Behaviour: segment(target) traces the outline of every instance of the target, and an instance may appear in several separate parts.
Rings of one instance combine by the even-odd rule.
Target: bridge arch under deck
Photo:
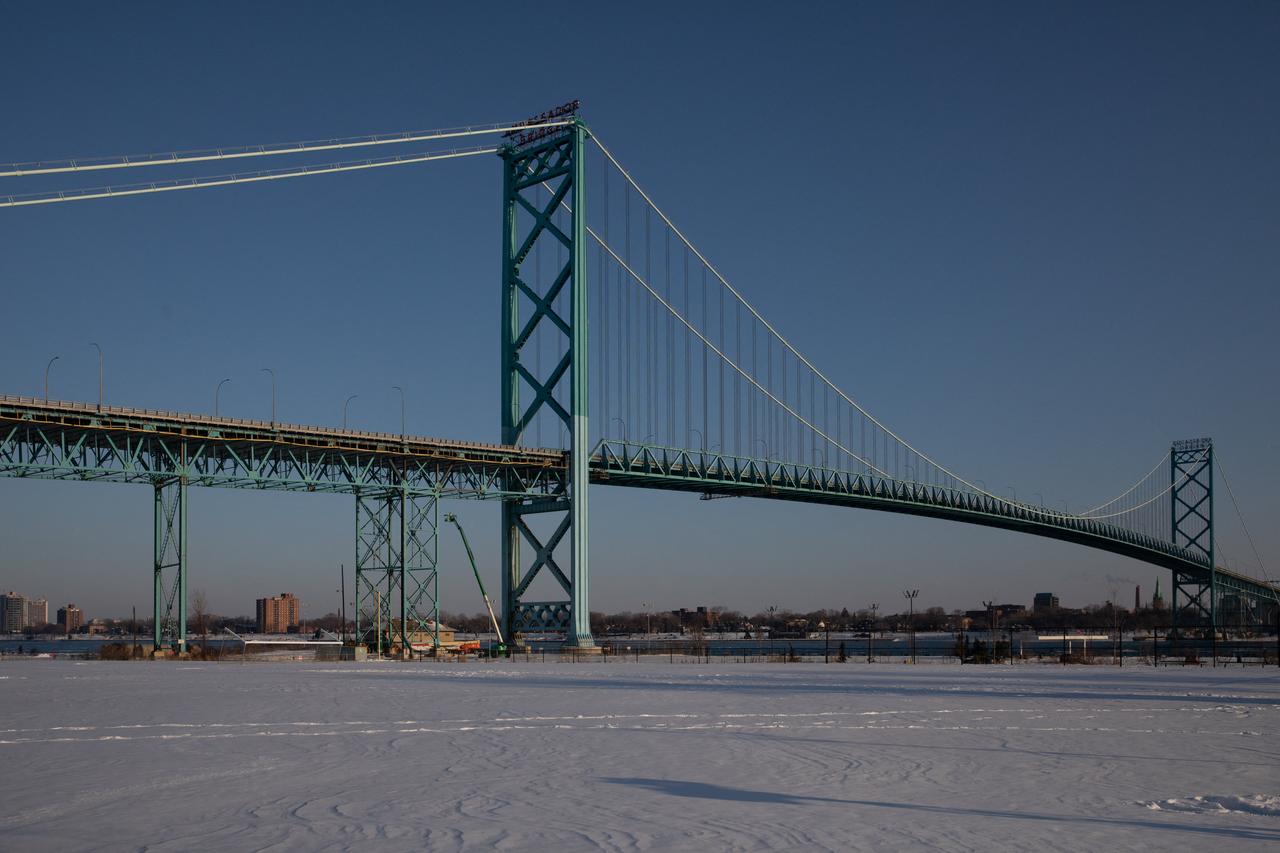
[[[1028,506],[944,488],[820,468],[695,451],[637,446],[615,441],[601,441],[592,457],[591,482],[597,484],[852,507],[941,519],[1020,532],[1065,541],[1136,559],[1206,583],[1215,582],[1220,588],[1274,603],[1280,596],[1280,589],[1219,567],[1213,572],[1208,562],[1194,552],[1163,541],[1101,522],[1092,522]]]

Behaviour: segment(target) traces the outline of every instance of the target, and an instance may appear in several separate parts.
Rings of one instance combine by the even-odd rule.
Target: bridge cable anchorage
[[[150,166],[165,166],[199,162],[295,154],[427,141],[566,126],[569,121],[549,121],[534,126],[510,122],[443,129],[405,132],[298,142],[172,152],[133,156],[129,155],[101,158],[83,158],[55,161],[5,164],[0,167],[0,177],[19,177],[74,172]]]
[[[1220,458],[1216,458],[1215,463],[1222,479],[1247,539],[1258,563],[1259,568],[1267,584],[1272,588],[1273,596],[1280,602],[1280,588],[1271,579],[1240,510],[1237,500],[1227,478]]]
[[[6,196],[0,196],[0,207],[14,207],[145,194],[258,182],[410,164],[496,153],[495,146],[404,155],[379,159],[340,162],[299,168],[271,170],[200,178],[180,179],[142,184]]]
[[[876,418],[840,388],[811,362],[770,323],[760,313],[693,244],[653,200],[601,141],[598,134],[592,132],[590,139],[662,221],[749,313],[828,389],[851,406],[888,438],[892,438],[904,451],[965,486],[971,491],[1015,509],[1030,509],[1066,519],[1084,517],[1048,508],[1041,508],[992,493],[961,476],[918,449]],[[748,375],[682,317],[605,244],[598,235],[588,229],[592,236],[640,283],[702,341],[770,399],[777,403],[830,444],[872,469],[888,476],[885,471],[815,427]],[[1117,517],[1141,507],[1135,507],[1120,513],[1091,517],[1097,519]],[[1096,507],[1093,511],[1111,506],[1118,498]],[[1162,496],[1157,494],[1148,504]]]

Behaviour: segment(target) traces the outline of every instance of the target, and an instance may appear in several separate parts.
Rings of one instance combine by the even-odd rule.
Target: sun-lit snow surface
[[[661,663],[281,664],[78,663],[58,660],[0,662],[0,849],[291,850],[832,850],[934,848],[967,850],[1280,849],[1280,675],[1277,670],[1020,666],[674,664]]]

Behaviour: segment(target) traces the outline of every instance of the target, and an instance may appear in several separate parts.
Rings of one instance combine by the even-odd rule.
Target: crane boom
[[[453,524],[459,532],[476,580],[490,617],[492,625],[500,645],[505,643],[495,612],[482,580],[467,536],[455,514],[447,513],[444,517],[445,521]]]

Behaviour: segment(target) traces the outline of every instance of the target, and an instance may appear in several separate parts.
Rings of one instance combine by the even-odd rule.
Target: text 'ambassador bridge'
[[[1227,610],[1273,621],[1279,592],[1257,560],[1260,579],[1217,565],[1214,534],[1215,457],[1208,438],[1175,442],[1143,478],[1116,497],[1080,513],[1060,511],[991,493],[936,461],[871,415],[831,381],[744,298],[658,207],[582,120],[574,102],[525,122],[345,139],[0,167],[9,184],[61,173],[118,170],[154,172],[168,166],[418,144],[415,154],[81,190],[0,196],[0,207],[21,207],[216,187],[497,154],[502,166],[501,445],[277,423],[178,413],[10,396],[0,397],[0,474],[15,477],[149,484],[154,490],[154,642],[157,647],[186,645],[187,488],[193,486],[353,494],[356,513],[357,636],[372,626],[375,607],[385,602],[398,645],[425,650],[436,645],[438,528],[441,499],[501,500],[501,618],[505,634],[560,633],[571,647],[589,648],[588,485],[595,484],[838,505],[947,519],[1060,539],[1145,561],[1172,571],[1172,618],[1179,627],[1220,625]],[[489,140],[479,147],[445,148],[465,140]]]

